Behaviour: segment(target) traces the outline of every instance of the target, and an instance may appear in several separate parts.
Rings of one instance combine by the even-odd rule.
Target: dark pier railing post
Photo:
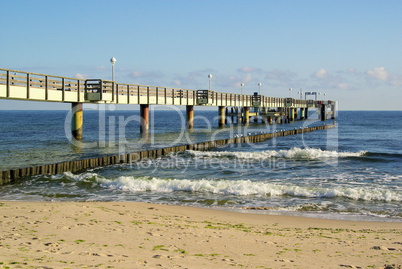
[[[72,133],[72,137],[76,139],[77,140],[82,140],[83,136],[83,104],[81,103],[72,103],[72,116],[71,123]]]

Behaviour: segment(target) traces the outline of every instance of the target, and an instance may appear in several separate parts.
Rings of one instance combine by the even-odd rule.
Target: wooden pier
[[[306,100],[290,98],[270,97],[255,94],[251,95],[217,92],[210,90],[196,90],[164,87],[144,85],[124,84],[109,80],[95,79],[79,79],[41,74],[5,69],[0,69],[0,99],[34,101],[72,103],[72,137],[78,140],[83,139],[83,103],[126,104],[140,105],[141,119],[141,133],[147,133],[149,129],[149,105],[169,105],[186,106],[187,129],[194,129],[194,106],[218,106],[219,120],[219,126],[223,126],[228,123],[228,117],[232,123],[248,124],[252,117],[256,123],[260,118],[262,123],[288,123],[298,119],[308,119],[308,109],[320,109],[320,116],[323,121],[329,117],[335,119],[336,101],[314,100]]]

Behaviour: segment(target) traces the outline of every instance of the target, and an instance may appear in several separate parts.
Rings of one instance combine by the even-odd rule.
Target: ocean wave
[[[331,188],[310,187],[287,184],[277,184],[262,182],[256,182],[248,180],[235,180],[237,181],[203,179],[199,180],[179,179],[168,179],[144,177],[121,176],[115,179],[108,179],[93,173],[85,173],[78,176],[68,172],[65,175],[76,181],[94,180],[104,188],[115,189],[132,192],[145,192],[150,191],[163,193],[179,191],[207,193],[240,196],[254,195],[265,196],[288,196],[314,198],[332,198],[341,197],[355,200],[374,201],[384,201],[388,202],[395,201],[402,201],[402,194],[397,191],[379,188],[357,187],[344,187],[340,186]]]
[[[342,152],[323,150],[316,148],[298,148],[294,147],[294,148],[287,150],[271,150],[256,152],[248,152],[216,151],[198,151],[188,150],[186,153],[196,158],[233,158],[255,160],[260,160],[270,158],[280,158],[302,160],[312,160],[334,158],[357,157],[363,156],[367,153],[366,151],[352,152]]]

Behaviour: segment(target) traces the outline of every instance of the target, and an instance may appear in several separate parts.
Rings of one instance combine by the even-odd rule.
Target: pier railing
[[[91,102],[125,104],[188,105],[234,106],[265,107],[315,107],[319,101],[297,99],[249,95],[218,92],[202,90],[207,96],[208,102],[201,101],[197,93],[201,90],[196,90],[154,86],[118,83],[109,80],[93,79],[81,79],[49,75],[5,69],[0,69],[0,98],[22,100],[64,102]],[[258,103],[254,101],[258,99]]]

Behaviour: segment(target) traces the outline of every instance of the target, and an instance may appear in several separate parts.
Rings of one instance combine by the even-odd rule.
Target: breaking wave
[[[108,179],[93,173],[86,173],[77,175],[67,172],[63,175],[75,181],[94,181],[104,188],[133,192],[147,192],[149,191],[163,193],[180,191],[230,195],[239,196],[253,195],[262,196],[286,196],[316,198],[330,198],[341,197],[355,200],[374,201],[383,201],[387,202],[396,201],[402,201],[402,194],[397,191],[379,188],[359,187],[351,187],[339,186],[331,188],[319,187],[299,186],[292,184],[281,184],[261,182],[256,182],[248,180],[217,180],[203,179],[199,180],[179,179],[168,179],[144,177],[121,176],[115,179]]]
[[[334,158],[357,157],[363,156],[368,153],[366,151],[352,152],[342,152],[323,150],[316,148],[306,148],[304,149],[296,147],[288,150],[271,150],[256,152],[242,152],[220,151],[196,151],[188,150],[187,153],[196,158],[227,158],[250,159],[259,160],[269,158],[282,158],[289,159],[308,160],[312,160]]]

